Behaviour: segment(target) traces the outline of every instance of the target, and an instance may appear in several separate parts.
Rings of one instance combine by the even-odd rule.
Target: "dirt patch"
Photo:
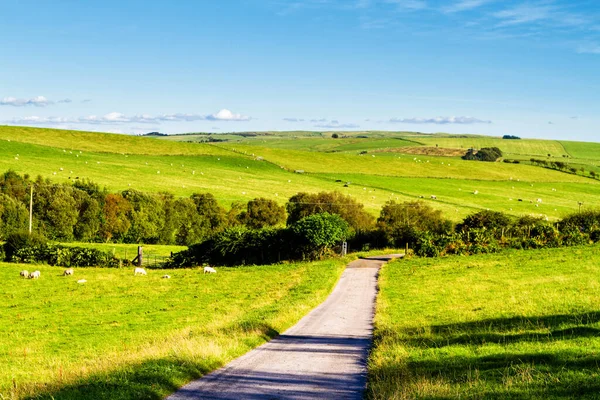
[[[390,152],[407,154],[435,156],[456,157],[462,156],[466,153],[464,149],[457,149],[445,148],[422,146],[417,146],[413,147],[406,147],[391,149],[383,149],[371,152]]]

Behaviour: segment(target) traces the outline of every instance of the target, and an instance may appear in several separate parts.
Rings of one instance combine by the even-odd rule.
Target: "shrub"
[[[483,161],[490,162],[494,162],[503,156],[503,155],[500,149],[496,147],[491,147],[489,148],[481,148],[480,150],[476,151],[472,148],[468,150],[464,156],[462,156],[462,159],[467,160]]]
[[[348,223],[338,215],[325,212],[308,216],[304,218],[292,225],[291,229],[303,254],[303,258],[307,258],[312,259],[321,257],[327,249],[329,249],[336,243],[346,239],[350,232]]]
[[[13,262],[32,263],[42,259],[47,246],[47,240],[44,236],[26,231],[18,231],[8,235],[8,236],[4,245],[3,245],[6,261]]]
[[[484,229],[490,231],[495,238],[500,238],[503,234],[511,225],[511,219],[505,213],[494,211],[484,210],[468,216],[456,227],[457,231],[466,231],[472,229]]]
[[[576,229],[582,232],[586,233],[590,233],[594,230],[600,229],[600,210],[588,210],[584,211],[578,212],[569,215],[562,219],[558,226],[562,232],[565,229]]]

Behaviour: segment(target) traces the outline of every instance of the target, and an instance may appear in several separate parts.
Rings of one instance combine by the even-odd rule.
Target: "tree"
[[[159,235],[164,223],[164,209],[160,198],[135,190],[131,189],[122,192],[122,196],[130,203],[131,207],[128,215],[131,225],[124,239],[127,243],[157,243],[159,239]]]
[[[239,215],[239,220],[248,227],[252,229],[260,229],[269,226],[274,226],[285,223],[286,219],[285,207],[278,205],[275,201],[265,198],[257,198],[247,202],[247,210],[243,212]]]
[[[0,240],[4,240],[13,232],[26,229],[28,218],[28,211],[23,204],[7,195],[0,193]]]
[[[397,203],[392,199],[383,206],[377,221],[378,228],[386,238],[389,244],[398,247],[402,246],[407,243],[414,245],[420,233],[429,232],[436,234],[446,233],[452,231],[452,223],[442,217],[442,212],[433,208],[422,201],[412,202]]]
[[[107,242],[113,239],[120,240],[128,231],[131,225],[128,215],[132,207],[128,201],[119,194],[108,194],[105,199],[105,203],[102,211],[103,219],[103,223],[101,229],[101,235]]]
[[[374,217],[364,210],[364,205],[354,199],[339,192],[323,192],[316,194],[312,194],[301,192],[291,197],[286,205],[288,216],[287,222],[288,226],[307,216],[325,212],[338,215],[348,222],[349,226],[356,232],[365,231],[373,227],[374,221]]]
[[[339,135],[337,133],[333,133],[331,137],[335,139],[339,138]]]
[[[476,152],[473,148],[469,149],[466,154],[461,159],[468,160],[474,160],[479,161],[494,162],[503,156],[503,155],[500,149],[496,147],[492,147],[488,148],[482,148]]]
[[[292,225],[291,229],[296,237],[301,248],[303,248],[305,257],[312,258],[320,257],[335,244],[346,239],[350,231],[348,223],[338,215],[325,212],[324,213],[314,214],[303,218]]]
[[[77,222],[79,215],[77,204],[73,196],[73,188],[65,185],[50,185],[37,183],[34,192],[33,210],[34,220],[34,224],[39,232],[43,234],[50,239],[55,240],[64,240],[69,241],[74,239],[74,228]]]

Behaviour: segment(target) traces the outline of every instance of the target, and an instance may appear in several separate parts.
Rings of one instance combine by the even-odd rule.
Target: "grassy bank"
[[[0,398],[16,399],[29,397],[63,399],[160,399],[190,380],[219,367],[291,326],[311,309],[324,300],[336,282],[347,260],[330,261],[247,268],[221,268],[216,275],[203,275],[201,270],[149,271],[147,276],[134,277],[131,269],[76,269],[74,277],[63,277],[61,268],[43,266],[0,264],[0,278],[3,283],[0,302],[6,306],[0,309]],[[24,280],[19,277],[19,269],[40,269],[40,280]],[[171,275],[171,279],[161,279],[164,273]],[[79,279],[87,279],[85,284],[75,283]]]
[[[600,391],[600,299],[600,247],[576,248],[513,252],[494,255],[399,261],[385,266],[380,277],[380,294],[378,299],[374,350],[370,357],[368,399],[549,399],[580,398],[597,399]]]

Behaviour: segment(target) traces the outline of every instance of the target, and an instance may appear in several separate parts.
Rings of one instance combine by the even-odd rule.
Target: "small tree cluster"
[[[476,151],[476,150],[472,148],[467,150],[466,154],[460,158],[466,160],[470,160],[491,162],[495,162],[503,156],[502,152],[499,148],[495,147],[491,147],[489,148],[482,148]]]

